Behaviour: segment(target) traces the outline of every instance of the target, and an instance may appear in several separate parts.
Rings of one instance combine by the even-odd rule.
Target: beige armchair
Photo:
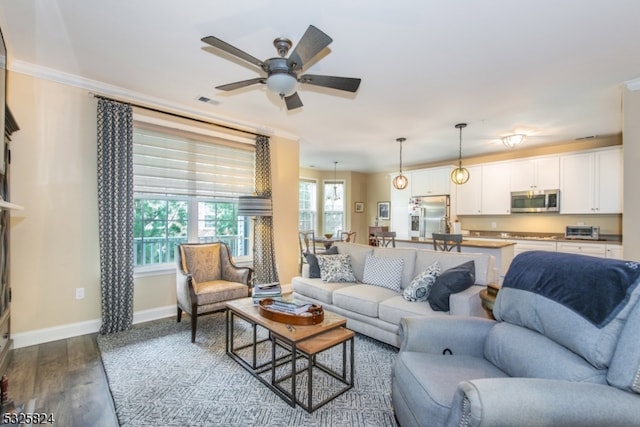
[[[177,322],[181,321],[183,310],[191,316],[192,335],[190,341],[195,342],[196,329],[198,316],[218,311],[225,310],[225,302],[231,300],[250,296],[250,283],[252,271],[249,267],[236,267],[232,260],[229,248],[224,242],[209,243],[181,244],[176,248],[177,274]]]

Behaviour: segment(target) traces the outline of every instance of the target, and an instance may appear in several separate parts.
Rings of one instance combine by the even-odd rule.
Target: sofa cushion
[[[379,286],[391,289],[396,292],[400,292],[400,285],[401,277],[404,261],[403,259],[394,259],[376,256],[372,255],[368,255],[365,262],[365,267],[363,277],[363,283]]]
[[[338,289],[348,286],[353,286],[355,283],[341,282],[324,282],[318,278],[294,277],[292,280],[292,290],[296,293],[315,300],[324,304],[333,304],[333,292]]]
[[[380,319],[393,324],[399,325],[402,318],[410,316],[424,316],[426,317],[437,316],[447,315],[438,311],[434,311],[427,302],[412,302],[405,300],[400,294],[379,302],[378,312],[378,316]]]
[[[321,278],[321,274],[317,257],[327,255],[333,255],[338,254],[338,249],[334,246],[330,247],[325,253],[321,254],[304,253],[305,258],[309,266],[309,278]]]
[[[340,254],[346,254],[350,256],[352,269],[357,281],[362,282],[363,280],[364,268],[367,255],[373,253],[373,247],[371,246],[359,244],[343,242],[337,242],[332,246],[335,246]]]
[[[373,255],[380,257],[392,259],[403,259],[403,266],[400,287],[402,290],[409,285],[414,276],[416,254],[417,250],[412,248],[396,248],[374,247]]]
[[[606,384],[606,370],[595,368],[584,359],[572,351],[541,334],[532,330],[504,322],[501,322],[494,326],[490,331],[485,342],[484,354],[488,360],[512,377],[542,378]]]
[[[378,318],[378,307],[379,303],[392,297],[398,294],[390,289],[378,286],[365,284],[357,284],[336,290],[333,294],[333,304],[337,307],[374,318]]]
[[[321,279],[326,282],[357,282],[352,270],[349,255],[343,254],[339,254],[337,255],[327,255],[319,257],[318,259],[321,275]]]
[[[431,354],[419,352],[401,351],[398,355],[393,372],[393,393],[402,393],[401,400],[405,401],[416,419],[423,425],[441,426],[446,424],[458,383],[471,378],[477,379],[484,378],[503,378],[508,376],[483,358],[464,355],[452,355],[445,357],[439,354]]]
[[[437,277],[441,273],[440,264],[436,261],[426,269],[417,275],[403,291],[403,297],[408,301],[426,301],[430,291]]]
[[[475,262],[472,260],[460,265],[449,269],[441,273],[436,279],[428,296],[428,301],[430,305],[434,310],[445,311],[450,311],[449,298],[451,294],[457,293],[463,291],[473,285],[475,281]]]

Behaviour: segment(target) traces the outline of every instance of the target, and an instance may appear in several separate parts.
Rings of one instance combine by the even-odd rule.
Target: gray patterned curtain
[[[133,199],[133,132],[132,109],[130,105],[99,98],[97,114],[98,201],[102,312],[101,334],[123,331],[131,326],[133,318],[133,217],[134,212]]]
[[[275,255],[273,233],[273,222],[272,217],[257,217],[255,224],[255,237],[254,242],[255,246],[254,255],[254,277],[256,283],[269,283],[278,281],[278,277],[276,269]],[[260,135],[256,139],[255,176],[255,184],[256,196],[272,198],[272,186],[270,160],[270,146],[268,137]]]

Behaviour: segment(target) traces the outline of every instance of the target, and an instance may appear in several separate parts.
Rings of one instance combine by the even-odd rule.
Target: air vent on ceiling
[[[219,105],[220,102],[212,99],[205,96],[199,96],[195,99],[201,102],[208,103],[214,105]]]
[[[592,135],[590,136],[586,136],[577,138],[574,140],[581,140],[594,139],[598,136],[596,135]]]

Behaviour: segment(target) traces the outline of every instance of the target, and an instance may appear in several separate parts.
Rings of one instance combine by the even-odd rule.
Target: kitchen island
[[[514,242],[499,240],[495,239],[481,240],[474,239],[470,240],[463,239],[461,245],[461,252],[474,253],[486,253],[495,257],[496,267],[501,280],[504,276],[514,256]],[[396,247],[400,248],[433,249],[433,242],[431,238],[414,238],[410,239],[396,238]]]

